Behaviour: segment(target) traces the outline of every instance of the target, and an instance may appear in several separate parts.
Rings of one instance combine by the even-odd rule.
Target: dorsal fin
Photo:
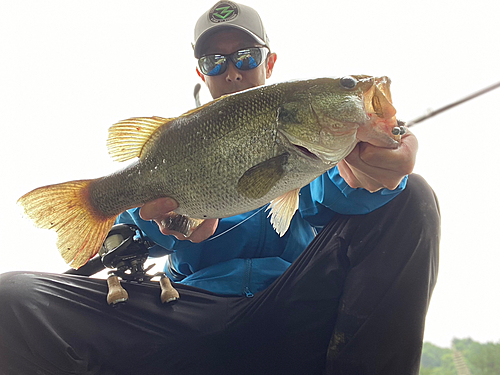
[[[156,117],[140,117],[123,120],[110,127],[107,143],[108,151],[114,161],[124,161],[129,160],[135,157],[140,157],[144,146],[158,128],[174,119]]]
[[[136,157],[140,157],[147,142],[152,136],[158,128],[175,119],[176,118],[165,118],[155,116],[151,117],[139,117],[123,120],[110,127],[107,143],[108,152],[115,161],[125,161]],[[191,115],[216,102],[228,95],[223,96],[185,113],[179,117]]]
[[[191,115],[209,106],[222,99],[231,95],[232,94],[227,94],[215,99],[200,106],[190,110],[186,112],[180,116],[178,117],[182,117],[186,116]]]

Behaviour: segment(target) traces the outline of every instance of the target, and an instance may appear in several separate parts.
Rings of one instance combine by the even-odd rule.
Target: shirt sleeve
[[[373,211],[389,202],[402,192],[406,186],[407,176],[405,176],[397,188],[393,190],[385,189],[372,193],[362,188],[351,188],[340,175],[337,167],[334,167],[313,181],[308,185],[301,189],[301,197],[299,205],[299,209],[303,217],[313,225],[318,227],[322,227],[328,223],[336,213],[340,214],[351,215],[365,214]]]

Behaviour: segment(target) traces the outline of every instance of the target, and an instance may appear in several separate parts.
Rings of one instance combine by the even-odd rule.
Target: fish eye
[[[352,77],[350,76],[346,76],[340,79],[340,85],[345,88],[348,89],[353,89],[356,85],[358,81]]]

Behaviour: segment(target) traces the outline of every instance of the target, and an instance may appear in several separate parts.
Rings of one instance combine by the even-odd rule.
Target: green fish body
[[[280,236],[285,233],[298,206],[299,190],[347,156],[359,141],[367,141],[382,147],[395,148],[399,146],[399,136],[392,135],[392,130],[397,124],[389,90],[390,81],[386,77],[351,76],[342,78],[324,78],[312,80],[288,82],[259,87],[223,97],[173,119],[156,117],[127,119],[110,127],[108,147],[113,159],[120,161],[139,158],[134,162],[120,171],[99,179],[76,181],[38,188],[19,199],[27,214],[39,227],[55,229],[58,233],[58,247],[64,259],[76,269],[84,264],[99,250],[117,215],[128,209],[140,206],[149,201],[167,196],[176,200],[180,206],[175,212],[182,220],[171,219],[171,228],[189,234],[203,219],[227,217],[252,210],[271,202],[271,221]]]

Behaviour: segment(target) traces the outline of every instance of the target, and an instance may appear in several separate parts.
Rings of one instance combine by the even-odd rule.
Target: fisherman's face
[[[201,78],[206,84],[211,94],[214,99],[218,98],[223,95],[238,92],[247,89],[259,86],[264,85],[266,79],[271,77],[272,72],[276,58],[276,54],[271,53],[264,62],[254,69],[248,70],[240,70],[230,61],[225,72],[219,75],[213,76],[209,76],[199,73]],[[201,51],[202,55],[217,54],[227,55],[244,48],[261,46],[252,38],[247,34],[239,30],[230,30],[221,31],[213,35],[206,43],[204,47]]]

